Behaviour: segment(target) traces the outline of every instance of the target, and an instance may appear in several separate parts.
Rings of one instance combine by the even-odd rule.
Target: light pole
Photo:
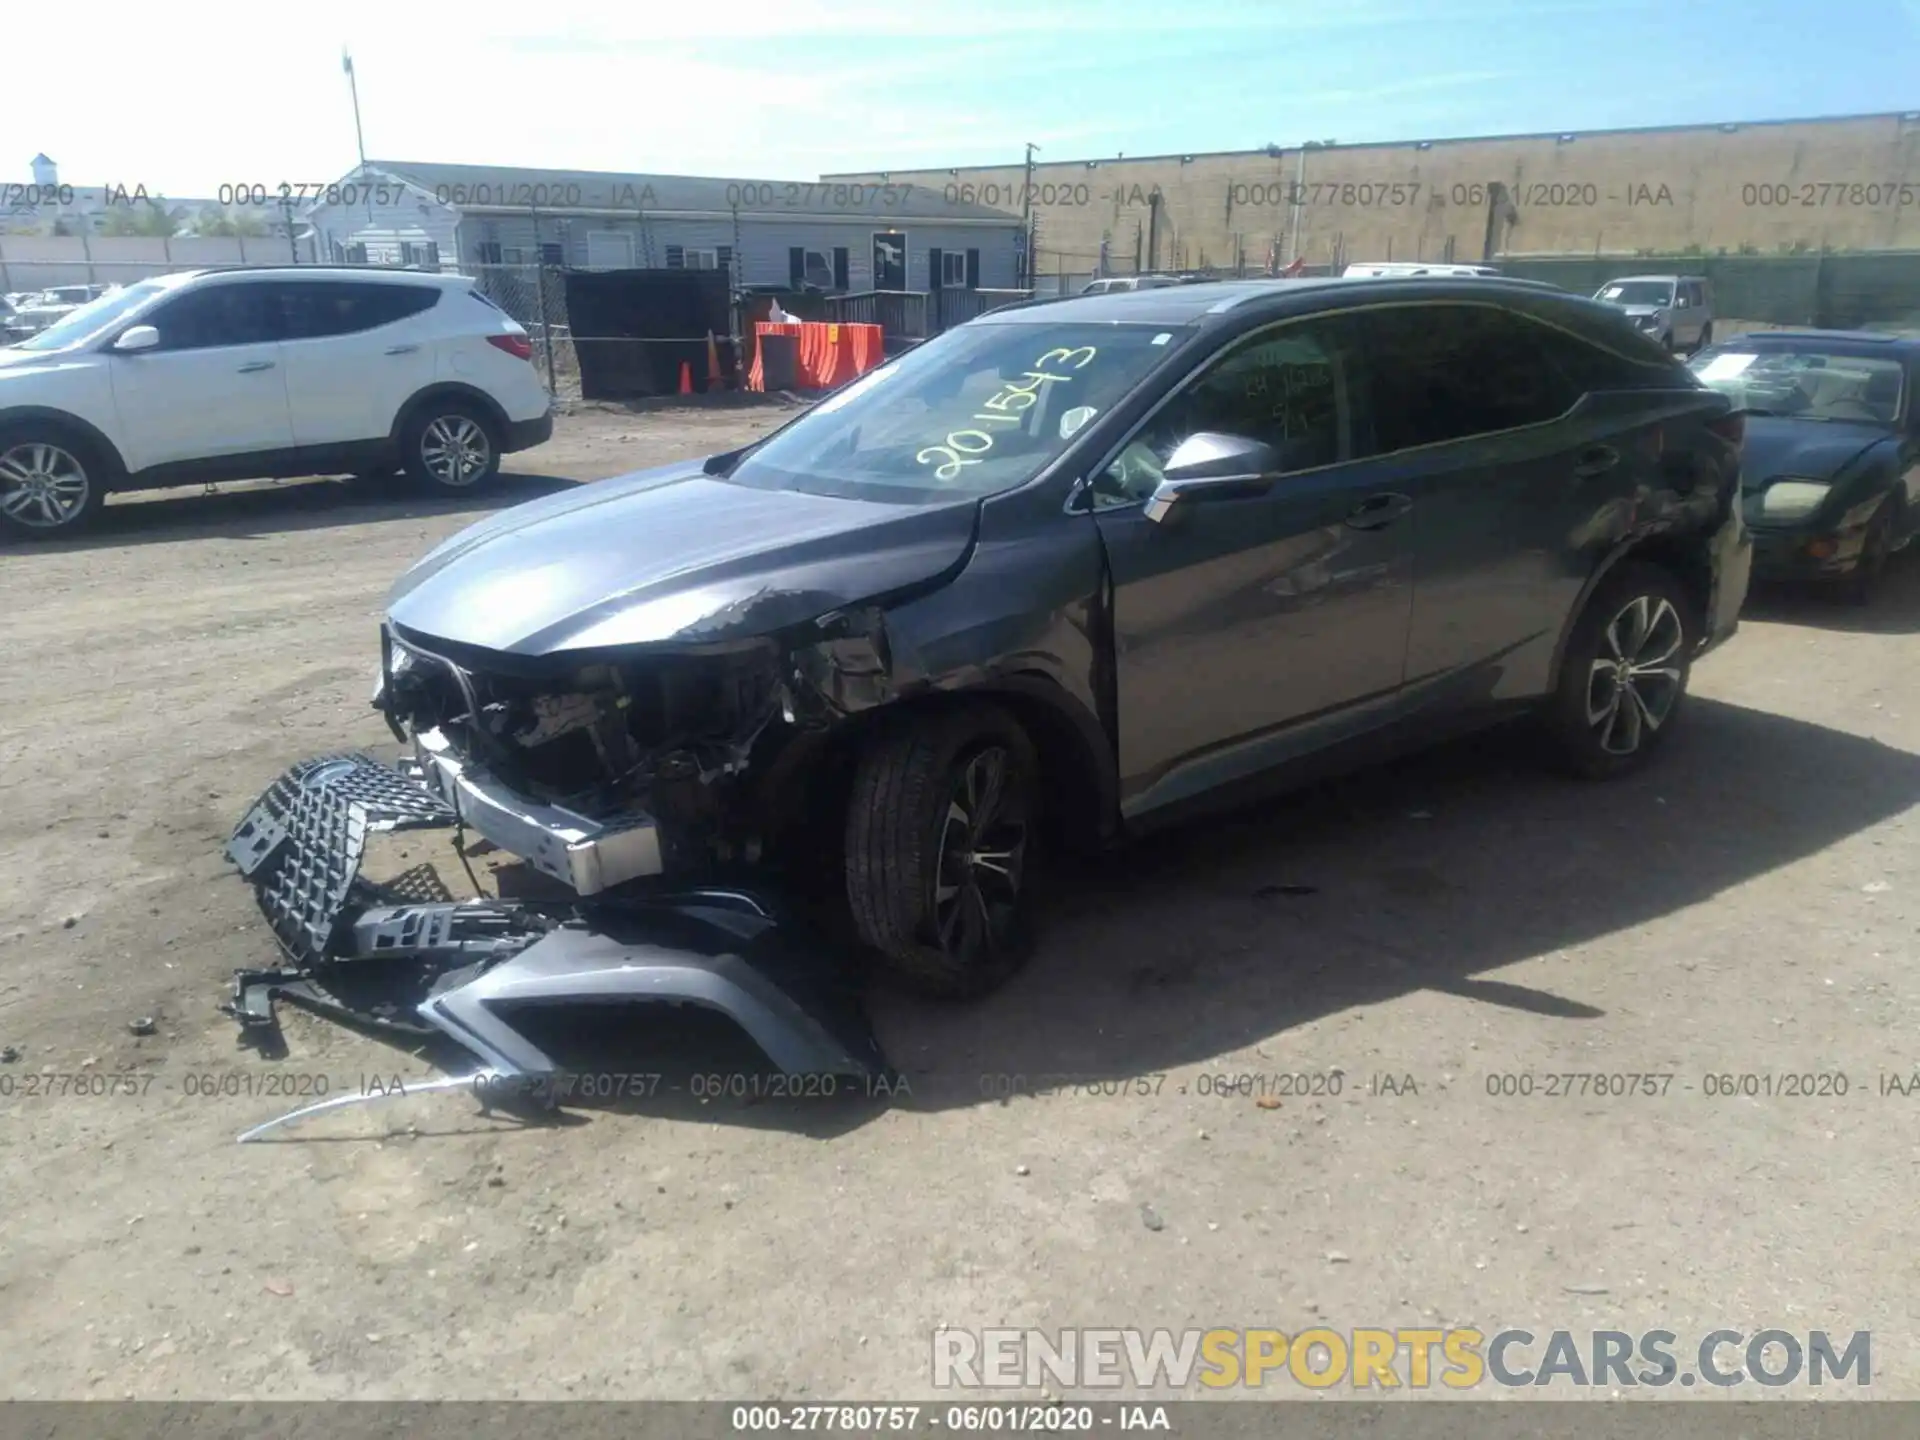
[[[1032,219],[1032,195],[1033,189],[1034,155],[1041,147],[1027,141],[1025,148],[1024,178],[1022,208],[1023,231],[1025,235],[1025,255],[1023,263],[1023,273],[1020,279],[1023,286],[1029,286],[1035,273],[1037,258],[1034,252],[1035,241]]]

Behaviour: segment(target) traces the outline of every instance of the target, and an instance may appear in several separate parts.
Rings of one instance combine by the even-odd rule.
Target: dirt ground
[[[1459,746],[1129,851],[1065,881],[1031,970],[985,1004],[947,1008],[878,993],[875,1028],[914,1090],[890,1103],[700,1101],[685,1090],[570,1110],[551,1126],[483,1116],[464,1094],[413,1096],[321,1117],[247,1147],[235,1135],[300,1103],[268,1087],[343,1090],[433,1071],[422,1057],[291,1012],[285,1060],[254,1057],[215,1008],[234,969],[273,961],[273,942],[220,847],[239,814],[286,764],[317,752],[391,743],[368,704],[383,591],[411,559],[488,508],[758,433],[780,411],[579,413],[472,504],[369,502],[331,481],[117,502],[86,542],[0,549],[0,1044],[20,1052],[0,1068],[0,1394],[23,1398],[927,1397],[936,1326],[1522,1326],[1532,1328],[1873,1330],[1874,1397],[1918,1397],[1914,1191],[1920,1099],[1882,1094],[1882,1076],[1914,1072],[1920,771],[1920,563],[1902,558],[1883,602],[1863,613],[1811,596],[1760,597],[1736,641],[1699,666],[1688,729],[1653,772],[1617,787],[1582,787],[1536,774],[1499,738]],[[1672,1073],[1660,1097],[1492,1097],[1503,1074]],[[1708,1075],[1844,1074],[1846,1096],[1714,1098]],[[1339,1070],[1339,1096],[1258,1098],[1268,1075]],[[1008,1077],[1066,1074],[1141,1083],[1007,1099]]]

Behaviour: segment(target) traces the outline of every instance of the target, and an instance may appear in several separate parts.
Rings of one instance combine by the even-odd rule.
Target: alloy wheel
[[[461,488],[473,483],[486,473],[491,459],[490,443],[483,428],[470,416],[450,414],[436,418],[426,427],[421,440],[421,456],[425,467],[436,482],[449,487]]]
[[[933,919],[939,948],[956,956],[1006,948],[1010,944],[1021,890],[1027,834],[1011,753],[1002,746],[990,746],[975,753],[956,774],[942,823],[935,873]]]
[[[1683,689],[1682,652],[1686,631],[1674,606],[1660,595],[1642,595],[1627,603],[1602,630],[1600,652],[1590,663],[1585,716],[1607,754],[1632,756],[1672,715]]]
[[[92,486],[84,468],[74,455],[57,445],[41,442],[17,444],[0,455],[0,513],[18,524],[35,529],[55,529],[73,522],[85,509]]]

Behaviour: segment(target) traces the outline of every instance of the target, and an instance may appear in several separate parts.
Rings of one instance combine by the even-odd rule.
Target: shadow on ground
[[[243,482],[208,493],[183,489],[114,498],[83,534],[70,539],[27,541],[10,538],[0,542],[0,552],[13,562],[39,555],[57,555],[98,548],[117,549],[139,544],[214,538],[243,539],[315,529],[502,509],[572,487],[576,481],[529,473],[503,473],[468,494],[434,495],[409,492],[401,481],[361,484],[340,478],[277,482]]]
[[[1004,990],[977,1004],[939,1005],[879,989],[868,1003],[881,1043],[908,1085],[903,1094],[870,1094],[852,1081],[795,1092],[728,1023],[682,1008],[553,1012],[525,1026],[564,1066],[602,1076],[655,1077],[615,1082],[620,1092],[576,1096],[556,1123],[577,1123],[593,1109],[771,1128],[824,1137],[854,1128],[890,1104],[931,1111],[996,1102],[1014,1076],[1123,1081],[1265,1045],[1283,1066],[1289,1029],[1424,990],[1580,1027],[1604,1015],[1570,966],[1559,989],[1514,983],[1490,972],[1652,922],[1802,859],[1899,814],[1920,799],[1920,757],[1844,732],[1739,706],[1694,698],[1687,727],[1648,773],[1616,784],[1580,784],[1544,773],[1507,732],[1492,732],[1230,817],[1186,827],[1099,860],[1055,871],[1043,942],[1030,967]]]

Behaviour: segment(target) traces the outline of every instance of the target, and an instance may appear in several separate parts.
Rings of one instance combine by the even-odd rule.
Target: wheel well
[[[1040,678],[1014,686],[931,692],[856,715],[816,746],[798,753],[787,774],[800,780],[805,797],[783,808],[792,820],[839,828],[845,821],[844,805],[858,759],[867,744],[885,729],[910,724],[922,717],[982,702],[998,705],[1022,727],[1034,746],[1039,776],[1042,825],[1048,841],[1080,853],[1100,846],[1113,828],[1118,809],[1114,783],[1102,770],[1102,758],[1064,708],[1071,701],[1042,698],[1054,682]]]
[[[55,428],[89,448],[95,458],[111,468],[114,474],[125,474],[125,463],[116,446],[98,429],[86,421],[67,412],[41,407],[17,407],[0,412],[0,435],[28,423]]]
[[[397,443],[406,429],[422,408],[437,401],[452,399],[467,401],[479,407],[495,427],[499,439],[504,440],[511,425],[503,408],[492,397],[472,386],[448,382],[434,385],[416,394],[403,405],[397,415],[390,438]]]
[[[1622,553],[1610,571],[1627,562],[1638,562],[1652,564],[1666,570],[1679,580],[1691,603],[1693,612],[1689,617],[1696,635],[1704,624],[1712,602],[1713,573],[1706,547],[1698,539],[1683,539],[1671,536],[1657,536],[1636,543]]]

